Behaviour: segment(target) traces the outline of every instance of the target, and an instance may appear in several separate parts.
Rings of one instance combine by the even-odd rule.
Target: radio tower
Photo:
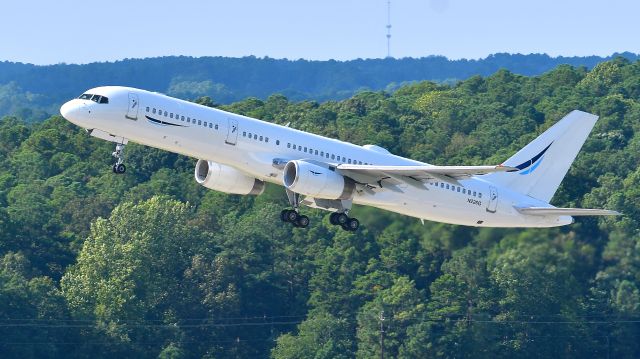
[[[390,0],[387,0],[387,11],[388,19],[386,27],[387,28],[387,32],[386,36],[387,40],[387,58],[391,58],[390,49],[391,30],[390,11]]]

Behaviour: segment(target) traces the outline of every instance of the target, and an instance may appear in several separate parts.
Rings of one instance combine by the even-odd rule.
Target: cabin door
[[[126,118],[134,120],[137,120],[139,104],[138,99],[138,95],[134,93],[129,93],[129,103]]]
[[[498,192],[496,187],[490,186],[489,201],[487,205],[486,211],[491,213],[495,213],[497,209],[498,199]]]
[[[236,145],[237,141],[238,133],[238,123],[237,119],[233,118],[229,117],[231,118],[228,118],[228,133],[225,142],[226,143],[230,145]]]

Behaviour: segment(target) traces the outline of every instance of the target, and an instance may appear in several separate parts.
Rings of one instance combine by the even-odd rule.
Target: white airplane
[[[573,216],[598,215],[619,215],[615,211],[596,209],[556,208],[549,203],[598,118],[594,115],[575,110],[500,165],[480,166],[437,166],[393,155],[385,149],[374,145],[360,146],[169,97],[161,94],[128,87],[109,86],[95,88],[64,104],[60,110],[62,116],[71,122],[86,129],[89,135],[116,143],[114,173],[124,173],[123,148],[130,141],[196,158],[195,180],[207,188],[227,193],[246,195],[262,194],[266,181],[284,186],[292,209],[282,210],[281,219],[298,227],[308,227],[309,218],[299,213],[300,204],[331,211],[330,222],[353,232],[359,227],[358,219],[347,216],[353,204],[367,205],[425,220],[480,227],[555,227],[573,223]]]

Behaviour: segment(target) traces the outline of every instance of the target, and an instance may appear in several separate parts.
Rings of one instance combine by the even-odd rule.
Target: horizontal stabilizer
[[[540,207],[515,207],[520,213],[529,215],[550,216],[554,215],[557,216],[606,216],[621,215],[621,213],[612,210],[600,209],[569,208]]]

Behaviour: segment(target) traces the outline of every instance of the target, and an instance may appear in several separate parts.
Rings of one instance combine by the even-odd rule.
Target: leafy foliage
[[[640,63],[619,58],[596,66],[592,71],[563,65],[539,76],[527,77],[503,70],[486,77],[476,76],[452,85],[422,82],[395,88],[392,93],[364,91],[340,102],[291,101],[281,94],[249,99],[227,105],[216,105],[207,91],[226,88],[188,78],[189,84],[172,83],[174,91],[201,97],[198,102],[360,144],[375,143],[401,155],[437,164],[480,164],[501,162],[572,109],[594,112],[602,116],[552,202],[560,206],[607,207],[627,214],[621,218],[585,218],[570,226],[552,229],[483,229],[428,223],[371,208],[357,207],[353,211],[364,225],[355,235],[331,226],[325,213],[308,209],[312,225],[304,231],[280,224],[278,214],[287,203],[281,187],[271,186],[257,198],[222,194],[199,187],[192,179],[193,159],[133,144],[127,145],[128,174],[116,177],[109,170],[111,144],[87,137],[85,132],[56,116],[35,125],[7,116],[0,123],[0,353],[6,358],[55,357],[141,357],[184,358],[188,357],[365,358],[378,356],[382,349],[388,357],[640,357],[640,235],[640,171]],[[380,346],[381,312],[384,338]]]

